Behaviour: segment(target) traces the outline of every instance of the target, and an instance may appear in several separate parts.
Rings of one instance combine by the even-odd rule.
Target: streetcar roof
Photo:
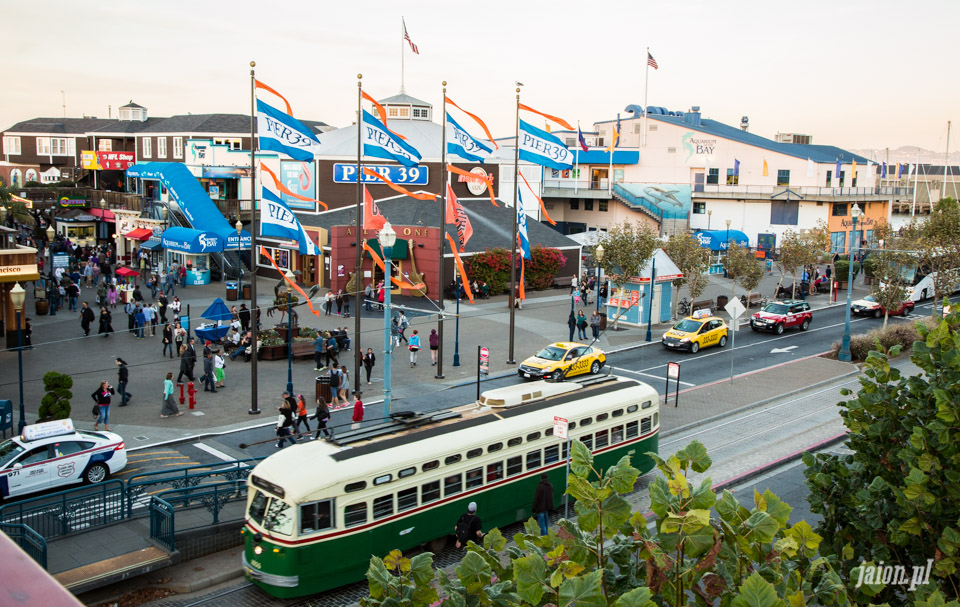
[[[658,405],[659,397],[655,390],[642,382],[616,377],[612,381],[596,386],[585,386],[518,407],[507,408],[482,406],[476,403],[452,409],[461,416],[344,447],[329,442],[317,440],[288,447],[260,462],[252,473],[284,488],[287,501],[297,503],[317,497],[324,489],[363,479],[382,473],[393,472],[453,453],[462,452],[514,437],[502,425],[490,422],[509,421],[519,436],[538,428],[552,428],[554,414],[566,417],[571,421],[615,407],[610,398],[601,398],[631,387],[646,387],[649,394],[636,400],[652,400]],[[430,438],[429,450],[409,448],[414,444]],[[582,402],[589,397],[602,397],[585,408]],[[537,381],[523,387],[527,391]],[[567,385],[579,385],[569,381]]]

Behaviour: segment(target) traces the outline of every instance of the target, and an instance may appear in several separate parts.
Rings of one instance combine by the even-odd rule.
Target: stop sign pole
[[[476,391],[478,402],[480,398],[480,383],[481,373],[485,367],[488,369],[489,359],[489,351],[486,347],[478,346],[477,380],[477,387]]]

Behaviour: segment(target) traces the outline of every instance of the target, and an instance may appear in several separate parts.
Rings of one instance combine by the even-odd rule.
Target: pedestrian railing
[[[108,480],[95,486],[67,490],[0,506],[0,523],[27,525],[45,539],[49,539],[82,531],[123,520],[126,512],[124,482],[119,480]]]
[[[25,524],[16,524],[0,523],[0,531],[2,531],[15,542],[32,558],[42,567],[46,570],[47,564],[47,547],[46,540],[38,533]]]
[[[156,497],[176,510],[196,509],[203,508],[213,517],[209,523],[204,522],[196,527],[205,527],[235,520],[242,519],[243,507],[239,511],[241,516],[224,520],[221,516],[226,505],[231,502],[246,501],[247,493],[246,481],[242,480],[234,480],[176,489],[169,489],[151,497],[151,505]],[[179,531],[190,530],[186,528]]]
[[[198,465],[170,470],[148,472],[132,476],[126,480],[125,491],[127,503],[127,517],[132,517],[148,504],[151,496],[169,489],[182,489],[200,486],[201,484],[222,481],[245,481],[249,473],[257,463],[265,458],[250,458],[216,465]]]
[[[152,496],[149,503],[150,523],[150,538],[166,548],[172,552],[175,550],[175,511],[172,505],[161,498],[156,496]]]

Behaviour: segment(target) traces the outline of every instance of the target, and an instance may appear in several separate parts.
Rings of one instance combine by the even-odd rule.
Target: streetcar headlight
[[[258,545],[254,547],[254,551],[255,555],[258,555],[262,554],[263,550],[262,546]]]

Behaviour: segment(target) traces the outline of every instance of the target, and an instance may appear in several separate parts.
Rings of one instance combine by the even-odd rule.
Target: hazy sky
[[[742,114],[750,117],[751,131],[771,138],[777,131],[811,134],[815,143],[862,149],[915,145],[942,152],[946,143],[946,120],[960,120],[960,85],[948,68],[956,63],[955,28],[960,16],[960,2],[949,0],[905,3],[885,0],[808,0],[804,2],[705,0],[645,2],[491,0],[485,3],[356,1],[142,0],[3,0],[0,27],[7,59],[0,94],[0,129],[35,116],[63,116],[61,90],[65,91],[67,116],[103,116],[132,99],[148,108],[152,117],[183,113],[249,113],[249,60],[257,60],[257,76],[290,99],[295,115],[344,127],[354,119],[357,73],[363,73],[365,90],[379,99],[400,92],[401,13],[421,55],[406,51],[406,91],[439,107],[442,81],[448,80],[448,95],[464,108],[484,117],[496,137],[513,133],[514,81],[524,82],[522,102],[585,126],[612,118],[629,104],[643,104],[645,47],[649,46],[660,67],[651,71],[648,103],[683,111],[700,104],[704,116],[738,126]],[[950,148],[960,148],[960,133],[953,129]]]

